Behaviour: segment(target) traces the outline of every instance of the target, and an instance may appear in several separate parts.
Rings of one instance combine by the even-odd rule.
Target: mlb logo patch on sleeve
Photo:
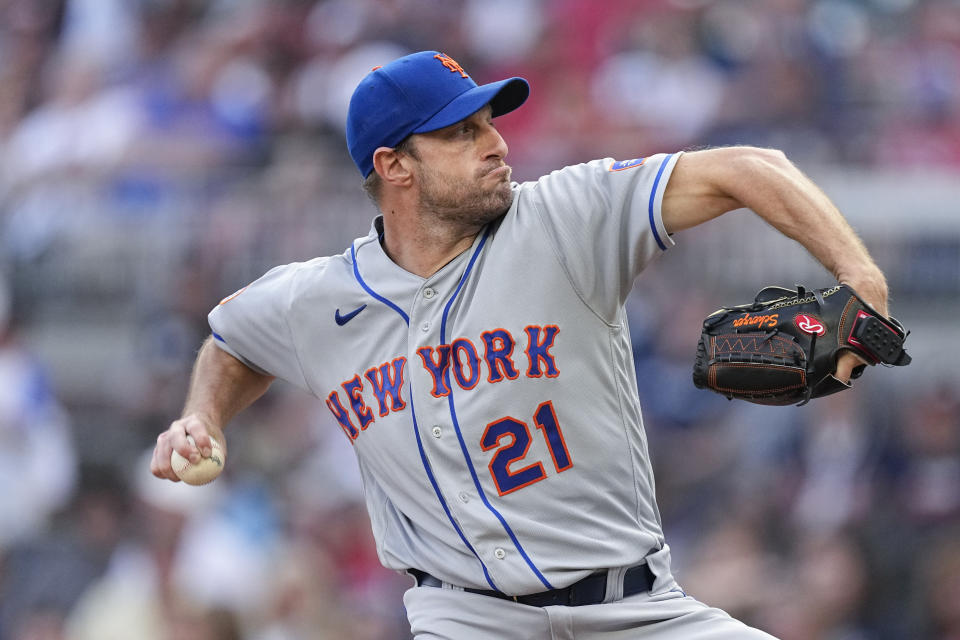
[[[645,162],[645,158],[635,158],[637,159],[626,160],[614,162],[610,167],[609,171],[619,171],[639,166]]]

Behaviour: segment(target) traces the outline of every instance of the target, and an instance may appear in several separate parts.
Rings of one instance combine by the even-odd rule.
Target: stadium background
[[[690,371],[700,318],[721,303],[746,298],[767,283],[826,285],[830,276],[751,215],[738,212],[678,237],[678,246],[642,276],[630,304],[641,396],[658,479],[659,499],[678,577],[689,592],[787,640],[960,639],[960,403],[956,331],[960,292],[960,2],[942,0],[556,0],[0,0],[0,488],[0,640],[208,640],[391,639],[408,637],[400,595],[410,581],[378,567],[350,446],[323,405],[280,384],[231,427],[228,471],[204,490],[151,479],[144,454],[180,409],[195,350],[207,332],[205,314],[214,303],[274,265],[339,252],[367,230],[372,213],[342,139],[346,103],[356,81],[373,66],[413,50],[433,48],[450,53],[480,82],[517,74],[532,80],[529,104],[500,122],[518,180],[593,157],[630,158],[703,145],[745,143],[782,148],[840,204],[890,278],[893,310],[913,331],[908,344],[915,361],[906,371],[871,370],[855,391],[798,408],[770,409],[726,401],[691,386]]]

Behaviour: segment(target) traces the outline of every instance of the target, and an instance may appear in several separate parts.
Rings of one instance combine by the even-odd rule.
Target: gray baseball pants
[[[484,595],[453,589],[424,586],[411,588],[405,593],[404,600],[414,640],[741,640],[770,640],[774,637],[748,626],[718,609],[710,607],[684,594],[671,578],[664,586],[626,598],[600,604],[574,607],[560,606],[534,607]]]

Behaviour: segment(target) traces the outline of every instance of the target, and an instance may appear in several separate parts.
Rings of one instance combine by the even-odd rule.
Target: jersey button
[[[432,288],[428,287],[423,290],[423,296],[427,299],[431,299],[436,295],[436,291]]]
[[[440,438],[442,435],[442,430],[439,425],[434,425],[432,428],[432,435],[436,438]]]
[[[505,558],[506,556],[506,551],[502,548],[496,548],[494,552],[494,556],[498,559],[501,560]]]
[[[425,332],[429,331],[430,327],[430,322],[425,322],[421,325],[421,329],[424,333]]]
[[[467,503],[469,500],[469,495],[465,492],[460,492],[458,495],[459,500],[464,503]]]

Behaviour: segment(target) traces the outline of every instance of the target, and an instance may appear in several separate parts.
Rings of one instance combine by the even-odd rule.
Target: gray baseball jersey
[[[510,211],[479,234],[472,247],[425,280],[392,263],[381,247],[382,221],[341,255],[278,267],[217,306],[209,316],[216,344],[254,368],[286,380],[319,397],[355,447],[364,482],[366,499],[381,562],[392,569],[418,568],[452,584],[519,595],[567,586],[598,569],[632,566],[664,545],[635,379],[631,340],[623,306],[636,276],[652,258],[672,244],[661,221],[661,200],[678,154],[615,162],[610,158],[564,168],[533,182],[514,185]]]

